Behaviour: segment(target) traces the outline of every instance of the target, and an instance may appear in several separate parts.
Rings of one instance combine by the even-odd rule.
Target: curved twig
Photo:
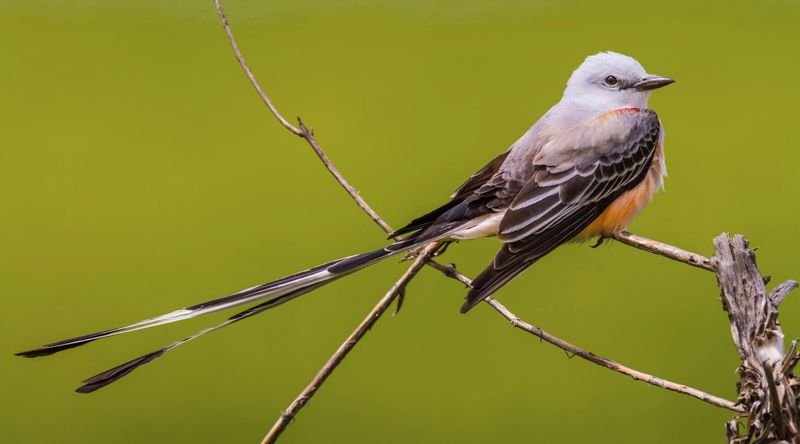
[[[532,334],[547,342],[560,348],[573,355],[616,372],[629,376],[635,380],[639,380],[655,386],[691,396],[715,406],[742,413],[745,409],[733,402],[704,392],[691,387],[673,382],[627,367],[612,360],[596,355],[548,333],[540,328],[533,326],[519,318],[498,301],[492,298],[487,298],[486,302],[507,319],[511,322],[512,326]]]
[[[263,90],[246,62],[239,48],[221,4],[219,0],[214,0],[215,7],[237,60],[251,83],[265,104],[276,119],[288,130],[306,141],[330,173],[361,209],[370,216],[375,223],[386,233],[390,235],[394,231],[366,202],[357,191],[341,174],[321,148],[314,135],[312,130],[308,129],[298,116],[298,127],[293,126],[283,117]]]
[[[553,345],[567,352],[572,356],[577,356],[590,362],[655,386],[691,396],[716,406],[738,412],[744,412],[743,408],[734,402],[712,395],[691,387],[666,380],[625,366],[614,361],[594,354],[570,343],[524,321],[495,299],[490,297],[484,301],[509,321],[513,327],[528,332]],[[454,265],[446,266],[439,264],[430,264],[445,275],[471,287],[471,280],[456,270]]]

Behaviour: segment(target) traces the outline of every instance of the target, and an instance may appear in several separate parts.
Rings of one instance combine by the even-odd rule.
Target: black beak
[[[641,91],[645,91],[657,89],[675,82],[676,81],[670,78],[653,75],[649,75],[644,78],[635,84],[631,85],[631,88]]]

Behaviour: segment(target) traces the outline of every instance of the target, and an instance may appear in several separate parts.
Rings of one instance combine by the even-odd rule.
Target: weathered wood
[[[732,337],[740,358],[738,389],[739,395],[738,401],[748,412],[744,415],[740,415],[726,424],[729,443],[770,443],[775,442],[800,443],[800,418],[797,399],[800,383],[792,372],[798,361],[797,342],[793,341],[788,353],[784,349],[784,336],[778,320],[778,306],[792,289],[797,287],[797,282],[789,281],[775,287],[771,293],[767,293],[765,281],[756,264],[754,252],[748,248],[748,241],[741,235],[730,237],[726,232],[714,239],[716,254],[716,271],[723,307],[729,318]]]

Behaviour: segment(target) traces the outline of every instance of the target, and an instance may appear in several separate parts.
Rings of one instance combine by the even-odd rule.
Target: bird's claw
[[[594,248],[596,248],[600,246],[606,242],[607,241],[612,239],[604,234],[601,234],[598,238],[595,244],[594,244],[589,247]]]

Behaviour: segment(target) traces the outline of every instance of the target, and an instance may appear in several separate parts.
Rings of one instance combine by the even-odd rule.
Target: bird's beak
[[[631,88],[641,91],[645,91],[657,89],[675,82],[676,81],[668,77],[664,77],[653,75],[648,75],[640,81],[632,85]]]

